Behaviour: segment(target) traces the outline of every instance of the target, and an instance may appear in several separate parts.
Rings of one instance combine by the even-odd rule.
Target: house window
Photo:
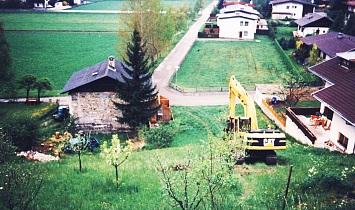
[[[327,107],[325,107],[323,115],[327,117],[328,120],[332,120],[333,118],[333,114],[334,112],[330,109]]]
[[[296,8],[297,8],[297,6],[293,7]]]
[[[248,31],[244,31],[244,36],[248,36]]]
[[[296,13],[294,13],[293,16],[296,16]]]
[[[349,67],[349,61],[345,59],[341,59],[340,61],[340,65],[341,65],[347,68]]]
[[[243,21],[240,21],[240,26],[243,26]]]
[[[286,6],[286,9],[289,9],[290,6]]]
[[[248,26],[249,22],[247,20],[245,23],[245,26]]]
[[[343,146],[346,148],[347,148],[348,142],[348,138],[341,133],[339,133],[338,142]]]

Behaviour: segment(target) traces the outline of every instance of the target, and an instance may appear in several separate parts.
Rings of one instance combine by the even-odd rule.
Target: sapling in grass
[[[117,134],[113,134],[115,135],[112,135],[111,146],[108,146],[108,145],[107,141],[104,141],[102,146],[101,147],[102,153],[101,151],[101,156],[105,158],[107,163],[115,167],[115,171],[116,175],[115,177],[116,187],[118,188],[119,183],[117,182],[119,181],[118,176],[118,167],[126,161],[130,155],[132,151],[132,142],[128,141],[126,141],[126,145],[121,144]]]

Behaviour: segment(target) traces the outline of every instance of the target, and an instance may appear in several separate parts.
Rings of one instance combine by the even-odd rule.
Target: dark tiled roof
[[[270,4],[275,5],[277,4],[288,3],[288,2],[297,3],[309,5],[315,6],[317,6],[309,2],[306,2],[302,0],[273,0],[275,1],[270,1],[269,5]]]
[[[306,26],[311,23],[315,22],[322,19],[326,19],[326,21],[329,21],[330,25],[332,20],[325,16],[315,13],[310,13],[308,14],[304,17],[294,21],[296,23],[300,26]]]
[[[336,57],[316,65],[309,68],[309,71],[327,81],[333,85],[323,89],[314,93],[313,92],[313,96],[320,101],[326,104],[328,108],[329,108],[338,114],[352,124],[355,125],[355,111],[354,107],[355,101],[355,69],[348,70],[344,68],[339,65],[339,57]]]
[[[117,71],[113,71],[111,67],[109,67],[109,61],[108,59],[104,61],[87,68],[84,69],[73,73],[69,80],[61,92],[61,94],[68,92],[82,86],[106,77],[108,77],[117,80],[122,81],[121,73],[125,74],[124,73],[124,71],[121,65],[122,63],[116,59],[114,60],[115,64],[115,70]]]
[[[341,52],[345,52],[355,48],[355,37],[343,34],[343,38],[339,39],[338,36],[339,32],[330,32],[330,33],[314,36],[302,38],[301,39],[305,44],[309,45],[316,44],[318,49],[322,51],[331,57],[335,57],[337,53]]]

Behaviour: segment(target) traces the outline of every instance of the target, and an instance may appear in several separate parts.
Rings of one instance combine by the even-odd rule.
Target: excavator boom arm
[[[234,120],[235,116],[235,108],[236,98],[237,96],[244,108],[244,117],[247,117],[251,119],[251,130],[258,130],[258,124],[256,115],[256,111],[255,107],[254,102],[252,99],[242,86],[236,79],[234,76],[231,76],[229,83],[229,95],[230,99],[229,106],[229,118]]]

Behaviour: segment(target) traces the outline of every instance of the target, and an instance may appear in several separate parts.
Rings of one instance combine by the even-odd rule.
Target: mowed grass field
[[[280,75],[286,71],[286,67],[275,48],[271,40],[266,36],[256,36],[256,41],[213,41],[209,40],[201,41],[197,41],[182,64],[177,76],[178,86],[189,88],[208,87],[227,87],[231,75],[235,75],[237,80],[239,80],[245,89],[253,90],[255,84],[265,84],[269,83],[274,84],[279,82]],[[175,77],[172,81],[176,81]]]
[[[112,1],[108,0],[110,1],[93,1],[93,3],[83,5],[76,7],[70,9],[72,10],[119,10],[117,11],[122,10],[122,5],[126,2],[124,1]],[[165,8],[166,7],[173,6],[178,7],[183,5],[184,4],[185,4],[192,7],[194,5],[195,1],[193,0],[183,0],[185,1],[180,0],[177,0],[173,1],[162,1]],[[210,2],[212,1],[208,1],[206,2]]]
[[[44,12],[0,12],[0,19],[4,24],[4,30],[39,30],[64,31],[85,31],[90,32],[92,31],[97,32],[104,31],[117,32],[119,29],[119,23],[118,14],[110,14],[88,13],[66,13]]]
[[[66,32],[62,33],[40,32],[6,32],[11,48],[11,55],[13,59],[13,67],[18,78],[25,74],[32,74],[39,78],[44,77],[48,77],[54,86],[54,90],[51,91],[51,95],[58,95],[70,77],[73,72],[83,69],[107,59],[111,54],[117,58],[116,44],[118,39],[116,33],[74,33]]]

